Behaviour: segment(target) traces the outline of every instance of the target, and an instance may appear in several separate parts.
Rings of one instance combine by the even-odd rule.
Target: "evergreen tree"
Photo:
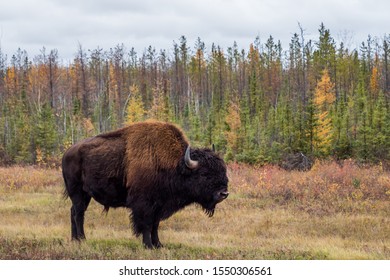
[[[305,139],[304,143],[308,153],[312,155],[314,155],[315,149],[315,144],[318,140],[317,139],[317,135],[316,133],[318,125],[318,121],[316,112],[316,108],[312,97],[311,99],[310,97],[308,105],[306,109],[304,130],[305,132]]]
[[[373,113],[372,132],[372,142],[371,146],[372,150],[372,156],[378,159],[384,159],[388,157],[389,137],[387,128],[388,124],[385,123],[388,121],[388,111],[385,105],[385,98],[383,92],[381,91],[375,105],[375,109]]]
[[[54,115],[50,105],[48,103],[44,103],[40,109],[37,114],[37,118],[34,130],[35,132],[35,143],[36,161],[39,163],[45,163],[53,158],[55,154],[57,145],[58,143],[57,138],[56,125]]]
[[[226,124],[225,133],[227,144],[226,149],[227,151],[225,157],[226,161],[234,160],[239,150],[239,130],[241,126],[240,112],[239,103],[231,101],[229,108],[228,106],[227,114],[225,120]]]
[[[365,162],[371,160],[372,158],[370,153],[370,149],[371,149],[370,145],[372,141],[371,137],[372,135],[372,129],[369,124],[367,108],[362,113],[360,118],[359,123],[357,134],[356,147],[357,158]]]
[[[350,133],[350,119],[349,114],[348,105],[343,100],[336,105],[336,111],[335,115],[333,119],[333,155],[338,159],[344,159],[348,158],[352,156],[352,145]]]

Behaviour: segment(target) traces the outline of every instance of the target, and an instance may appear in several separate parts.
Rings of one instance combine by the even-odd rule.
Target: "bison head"
[[[225,163],[215,152],[209,149],[197,149],[191,150],[189,146],[188,147],[185,154],[184,162],[186,167],[189,172],[185,172],[189,175],[187,178],[187,184],[190,189],[190,193],[192,193],[194,201],[200,204],[207,215],[211,217],[214,213],[216,205],[228,197],[228,181]]]

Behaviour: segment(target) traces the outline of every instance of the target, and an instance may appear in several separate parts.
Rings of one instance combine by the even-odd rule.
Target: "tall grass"
[[[190,206],[160,224],[160,238],[166,247],[159,250],[144,250],[141,240],[132,235],[128,211],[124,209],[111,209],[107,215],[102,213],[103,207],[96,202],[92,202],[86,213],[86,228],[87,241],[80,244],[70,241],[70,201],[63,198],[63,184],[60,170],[31,167],[16,167],[0,168],[0,259],[390,259],[390,175],[379,166],[360,168],[351,161],[345,161],[342,166],[333,162],[317,163],[310,172],[288,172],[273,166],[257,168],[240,164],[230,164],[228,170],[230,182],[229,186],[231,194],[228,199],[219,205],[213,218],[206,217],[198,206]]]

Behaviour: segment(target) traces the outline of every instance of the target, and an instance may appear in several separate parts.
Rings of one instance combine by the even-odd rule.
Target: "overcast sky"
[[[197,36],[204,41],[209,51],[212,42],[226,49],[236,41],[239,47],[248,49],[249,44],[255,40],[256,36],[260,36],[261,42],[265,42],[271,34],[276,41],[281,40],[283,46],[287,48],[293,33],[299,32],[298,21],[305,30],[307,39],[317,39],[319,25],[323,22],[336,40],[341,38],[353,47],[367,39],[368,33],[381,39],[386,34],[390,34],[390,0],[382,0],[268,0],[123,0],[0,0],[0,42],[2,51],[10,57],[19,48],[27,50],[30,57],[35,56],[43,46],[48,50],[57,49],[60,57],[66,60],[74,57],[80,43],[85,50],[101,47],[106,50],[122,43],[129,49],[133,46],[139,54],[150,45],[158,49],[165,49],[171,52],[173,41],[179,42],[180,35],[186,35],[189,46],[193,47]]]

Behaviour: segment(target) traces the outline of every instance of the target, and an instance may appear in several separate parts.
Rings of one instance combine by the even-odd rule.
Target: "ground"
[[[70,241],[70,200],[63,197],[63,184],[60,170],[35,167],[0,167],[0,259],[244,259],[390,259],[390,175],[382,166],[360,167],[350,161],[346,161],[341,165],[332,162],[317,163],[310,172],[288,172],[273,166],[255,167],[236,164],[230,164],[228,169],[230,182],[229,189],[231,194],[227,200],[218,205],[214,217],[208,218],[199,207],[191,205],[160,224],[160,238],[166,247],[158,250],[145,250],[140,240],[132,234],[128,211],[124,209],[112,209],[105,215],[102,206],[93,201],[87,211],[85,226],[87,241],[79,243]]]

